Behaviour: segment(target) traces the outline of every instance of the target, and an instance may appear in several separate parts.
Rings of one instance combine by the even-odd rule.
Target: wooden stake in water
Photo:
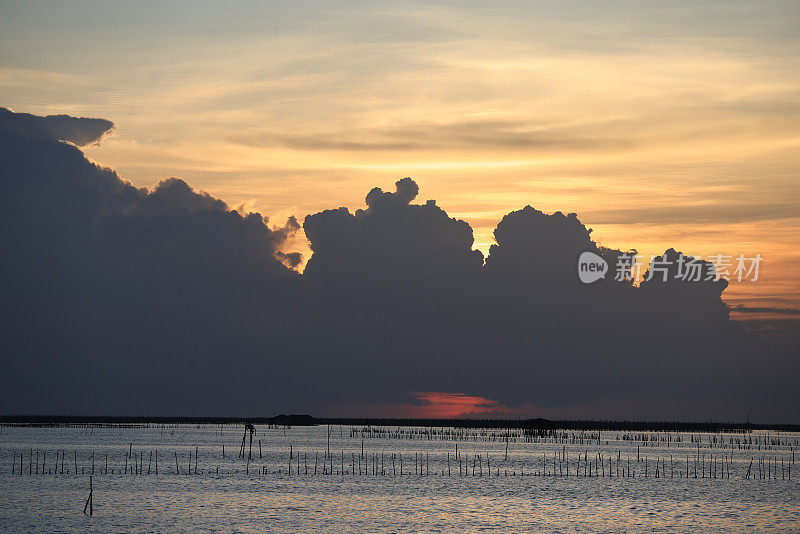
[[[83,513],[86,514],[87,506],[88,508],[90,517],[93,513],[93,486],[92,481],[93,477],[90,475],[90,492],[88,497],[84,508]]]

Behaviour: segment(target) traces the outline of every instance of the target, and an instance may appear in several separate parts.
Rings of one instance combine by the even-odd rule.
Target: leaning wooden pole
[[[85,515],[88,507],[90,517],[93,513],[93,487],[92,480],[93,478],[90,474],[90,492],[88,497],[83,511]]]

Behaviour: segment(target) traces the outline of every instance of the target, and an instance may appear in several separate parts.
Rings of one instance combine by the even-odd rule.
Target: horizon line
[[[258,424],[276,424],[280,426],[316,426],[328,424],[344,425],[446,427],[444,426],[483,428],[545,428],[553,430],[633,430],[674,431],[770,430],[794,432],[800,432],[800,423],[771,423],[704,420],[700,421],[621,419],[560,419],[532,418],[418,418],[396,417],[316,417],[309,414],[282,413],[272,416],[249,416],[126,415],[34,414],[0,414],[0,426],[71,426],[135,424],[139,425],[154,424],[243,424],[247,422]],[[294,424],[290,422],[292,418],[298,418]]]

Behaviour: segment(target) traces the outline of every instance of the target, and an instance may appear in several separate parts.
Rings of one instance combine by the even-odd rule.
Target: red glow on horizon
[[[467,395],[462,393],[452,393],[433,391],[429,392],[412,392],[418,402],[414,404],[404,405],[400,408],[400,416],[411,418],[440,418],[444,419],[461,417],[473,415],[495,413],[505,413],[512,415],[516,410],[502,405],[498,401],[484,397]]]

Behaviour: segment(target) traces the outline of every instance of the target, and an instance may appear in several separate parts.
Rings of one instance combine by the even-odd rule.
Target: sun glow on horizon
[[[484,397],[457,393],[452,393],[437,391],[417,391],[411,393],[415,398],[416,402],[399,406],[395,410],[397,416],[405,418],[420,418],[445,419],[479,416],[512,417],[530,413],[529,409],[506,407],[498,401]]]

